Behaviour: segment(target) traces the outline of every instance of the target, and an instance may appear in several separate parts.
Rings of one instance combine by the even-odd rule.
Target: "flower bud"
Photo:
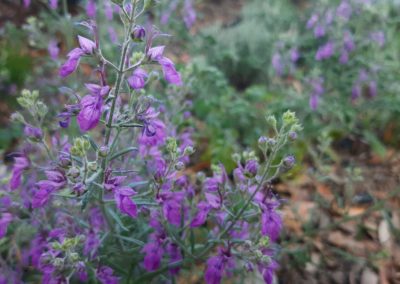
[[[96,171],[97,169],[97,162],[93,161],[94,162],[89,162],[88,165],[88,169],[91,171]]]
[[[286,125],[293,125],[298,123],[298,120],[294,112],[288,110],[284,113],[282,118],[283,120],[283,124]]]
[[[13,121],[17,121],[23,123],[25,123],[24,117],[18,112],[14,112],[13,114],[12,112],[10,119]]]
[[[103,158],[107,156],[108,154],[109,149],[108,147],[103,145],[103,146],[100,147],[98,151],[99,156]]]
[[[136,26],[132,32],[131,35],[132,40],[135,42],[142,42],[145,37],[146,33],[145,30],[142,26]]]
[[[167,139],[167,143],[166,147],[169,152],[172,153],[177,153],[177,148],[178,148],[176,139],[172,137],[168,137]]]
[[[263,148],[267,145],[268,141],[268,138],[264,136],[262,136],[258,139],[258,143],[259,147]]]
[[[286,169],[290,169],[294,166],[296,161],[294,156],[292,155],[290,155],[286,157],[283,160],[283,165]]]
[[[43,135],[43,133],[41,129],[39,128],[33,127],[29,125],[26,125],[24,129],[24,135],[31,139],[35,141],[39,141],[42,139]]]
[[[288,135],[289,139],[292,141],[298,140],[297,139],[297,133],[294,131],[290,131]]]
[[[82,183],[78,183],[74,185],[73,190],[76,194],[77,196],[81,196],[84,193],[85,189],[85,185]]]
[[[270,243],[270,240],[268,236],[264,236],[260,239],[259,244],[260,246],[264,247],[268,247]]]
[[[245,168],[245,173],[250,176],[252,177],[256,175],[258,170],[259,166],[258,162],[255,160],[250,160],[246,163]]]
[[[180,161],[175,164],[175,169],[179,171],[183,170],[185,167],[184,163]]]
[[[69,157],[65,156],[61,156],[59,159],[59,165],[64,168],[69,168],[67,167],[71,166],[71,159]]]
[[[238,165],[240,163],[241,159],[241,155],[237,153],[233,153],[235,154],[232,154],[232,158],[234,162],[235,161]]]
[[[277,124],[277,120],[276,120],[275,116],[271,115],[266,117],[267,123],[271,125],[274,128],[276,128]]]
[[[69,169],[66,175],[69,177],[74,179],[75,178],[79,177],[80,173],[80,172],[79,168],[75,167],[73,167]]]
[[[79,260],[79,254],[75,252],[74,252],[70,254],[70,258],[72,262],[75,262]]]
[[[188,146],[186,147],[185,147],[183,155],[192,155],[195,151],[193,147],[192,146]]]
[[[271,260],[271,258],[267,255],[263,255],[260,260],[262,263],[267,265],[270,264]]]

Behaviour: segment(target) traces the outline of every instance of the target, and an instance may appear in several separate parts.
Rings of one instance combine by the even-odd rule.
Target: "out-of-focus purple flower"
[[[207,284],[217,284],[221,283],[222,277],[224,273],[224,272],[228,274],[229,274],[230,270],[234,269],[235,264],[233,259],[229,251],[225,251],[223,248],[219,248],[219,252],[218,255],[212,257],[207,260],[207,267],[205,273],[205,280]]]
[[[370,35],[370,39],[376,43],[377,43],[380,48],[382,48],[385,44],[385,35],[383,31],[375,31],[377,32],[372,32]]]
[[[352,52],[355,48],[355,44],[352,36],[350,32],[348,31],[346,31],[343,36],[343,45],[344,49],[348,52]]]
[[[80,104],[76,104],[74,105],[66,105],[65,107],[65,111],[61,113],[58,115],[60,128],[61,127],[66,129],[69,125],[71,117],[76,115],[79,113],[80,109]]]
[[[52,192],[60,189],[66,185],[67,179],[63,171],[57,170],[50,170],[45,172],[46,176],[47,176],[47,180],[42,180],[36,183],[37,188],[35,192],[32,201],[32,207],[34,208],[43,207],[49,200]]]
[[[83,97],[80,103],[81,109],[77,117],[77,122],[82,132],[83,131],[88,131],[94,128],[98,125],[102,112],[102,108],[103,100],[101,96],[91,95],[87,95]]]
[[[163,256],[164,252],[165,251],[157,239],[156,241],[152,241],[144,246],[141,252],[145,253],[144,262],[144,266],[147,271],[153,271],[157,270],[160,266],[161,260]]]
[[[92,94],[90,95],[99,96],[103,98],[108,95],[109,91],[110,91],[110,87],[108,85],[104,86],[102,86],[95,84],[88,83],[84,85],[89,91]]]
[[[31,0],[23,0],[24,9],[25,8],[29,8],[30,4],[31,4]]]
[[[109,0],[105,0],[107,1],[104,1],[104,12],[106,17],[108,21],[112,21],[114,12],[114,10],[110,1]]]
[[[0,239],[1,239],[5,236],[7,232],[7,228],[8,226],[11,222],[13,218],[11,214],[9,213],[3,213],[1,214],[0,223]]]
[[[272,57],[271,62],[276,74],[279,76],[282,76],[284,68],[284,64],[283,66],[281,55],[279,53],[275,53]]]
[[[169,256],[170,261],[168,262],[171,264],[175,263],[181,260],[182,260],[182,256],[181,251],[178,245],[171,243],[167,245],[166,250],[166,251]],[[169,270],[172,275],[176,275],[179,271],[180,269],[179,265],[178,267],[170,268]]]
[[[347,0],[343,0],[337,8],[336,11],[336,15],[346,21],[348,21],[350,18],[352,14],[352,8],[350,4]]]
[[[320,38],[324,36],[326,32],[325,29],[326,28],[322,25],[317,25],[314,29],[314,34],[315,38]]]
[[[132,74],[133,75],[128,78],[128,82],[131,88],[132,88],[135,90],[139,90],[143,88],[144,88],[148,75],[146,71],[144,69],[140,68],[136,68],[133,72]]]
[[[51,9],[56,10],[58,7],[58,0],[49,0],[49,5]]]
[[[29,159],[25,156],[14,157],[14,165],[12,169],[12,174],[9,185],[12,190],[16,189],[20,186],[21,182],[22,172],[27,169],[28,169],[30,164]]]
[[[76,273],[80,282],[87,282],[88,278],[88,276],[84,262],[80,261],[75,267],[76,271]]]
[[[29,138],[33,139],[38,140],[42,139],[43,135],[42,129],[34,127],[30,125],[25,125],[24,130],[24,135],[28,137]]]
[[[96,16],[96,4],[94,0],[88,0],[86,7],[86,13],[89,18],[95,18]]]
[[[133,218],[137,218],[137,209],[136,204],[129,198],[137,193],[132,188],[128,187],[119,187],[121,188],[117,188],[114,192],[114,196],[116,203],[117,206],[121,212],[128,215]]]
[[[99,248],[101,243],[99,238],[95,232],[94,231],[90,231],[86,236],[85,242],[83,248],[83,254],[88,257],[91,258],[92,258],[96,257],[98,249]]]
[[[351,97],[353,101],[357,99],[361,96],[362,90],[361,85],[357,84],[355,84],[352,89],[352,93]]]
[[[368,86],[368,89],[370,97],[376,97],[377,93],[377,85],[376,81],[371,81]]]
[[[213,177],[211,178],[206,178],[203,184],[203,186],[205,190],[213,192],[218,191],[220,183],[221,183],[220,179],[217,177]]]
[[[319,102],[319,96],[315,95],[311,95],[309,101],[310,108],[313,110],[316,110],[318,108]]]
[[[308,20],[306,25],[307,29],[309,29],[313,28],[316,23],[318,22],[319,18],[320,17],[316,14],[314,14],[308,19],[310,20]]]
[[[292,48],[290,52],[290,58],[293,63],[295,63],[299,60],[300,56],[300,53],[298,49],[296,48]]]
[[[274,275],[275,271],[279,268],[279,266],[276,261],[275,262],[272,258],[268,264],[260,264],[259,266],[259,270],[266,284],[272,284],[273,282]]]
[[[145,38],[146,34],[144,27],[140,26],[136,26],[133,31],[131,35],[132,39],[137,42],[141,42]]]
[[[179,1],[175,0],[171,0],[169,5],[167,9],[162,13],[161,17],[160,22],[162,25],[166,25],[168,22],[172,13],[176,10],[178,5]]]
[[[110,267],[106,266],[101,266],[103,267],[98,268],[96,272],[96,276],[99,281],[103,284],[118,284],[119,282],[119,278],[113,275],[113,271]]]
[[[327,26],[328,24],[328,26],[333,22],[334,16],[334,10],[330,9],[325,13],[325,22]]]
[[[185,24],[188,29],[192,27],[196,20],[196,13],[193,7],[193,5],[192,0],[185,0],[183,10],[183,19],[185,23]]]
[[[56,60],[58,57],[60,49],[58,46],[58,42],[56,40],[52,39],[51,41],[50,39],[48,46],[48,50],[50,57],[54,60]]]
[[[158,61],[162,68],[164,76],[167,82],[168,82],[175,85],[180,86],[182,85],[182,80],[180,74],[176,69],[174,64],[169,58],[165,57],[161,57]]]
[[[86,38],[79,35],[78,36],[78,40],[81,48],[85,54],[93,54],[94,50],[95,50],[96,46],[95,42],[91,40]]]
[[[347,51],[346,50],[342,50],[339,60],[340,63],[343,64],[347,64],[349,60],[349,55]]]
[[[110,41],[114,44],[118,42],[118,36],[116,30],[115,31],[114,27],[110,26],[108,28],[109,38],[110,36]]]
[[[330,41],[318,48],[316,55],[315,54],[315,59],[319,61],[330,58],[333,55],[334,51],[334,44]]]
[[[193,227],[198,227],[202,225],[206,222],[207,216],[209,212],[211,209],[210,205],[206,202],[199,202],[199,204],[197,206],[198,210],[190,225],[193,229]]]

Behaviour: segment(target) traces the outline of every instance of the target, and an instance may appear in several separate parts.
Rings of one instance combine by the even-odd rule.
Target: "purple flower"
[[[144,88],[148,75],[147,73],[144,69],[140,68],[136,68],[132,74],[133,75],[128,78],[128,82],[131,88],[135,90],[139,90],[143,88]]]
[[[183,19],[187,28],[191,28],[195,22],[196,20],[196,13],[193,7],[193,5],[192,0],[185,0],[183,10]]]
[[[342,50],[339,60],[340,64],[347,64],[349,60],[349,55],[347,51],[346,50]]]
[[[334,45],[333,43],[329,41],[318,49],[316,55],[315,54],[315,59],[319,61],[330,58],[333,55],[334,51]]]
[[[103,100],[101,96],[91,95],[87,95],[81,99],[80,105],[81,109],[77,117],[77,122],[82,132],[83,131],[88,131],[96,127],[99,123],[102,112],[102,106]]]
[[[205,193],[205,196],[208,203],[212,208],[216,209],[220,209],[222,204],[222,201],[224,201],[220,199],[223,197],[210,193]]]
[[[372,32],[370,35],[370,39],[376,43],[377,43],[380,48],[382,48],[384,46],[385,42],[385,35],[383,31],[378,31],[376,32]]]
[[[282,59],[280,54],[279,53],[275,53],[272,57],[271,62],[276,74],[279,76],[281,76],[283,74],[284,66],[282,62]]]
[[[319,18],[320,17],[316,14],[313,14],[307,22],[306,26],[308,30],[309,29],[313,28],[316,23],[318,22]]]
[[[190,225],[193,229],[193,227],[198,227],[204,224],[206,221],[208,214],[211,209],[210,205],[206,202],[199,202],[199,203],[197,206],[198,210]]]
[[[203,184],[204,189],[208,191],[212,191],[213,192],[218,191],[220,182],[220,179],[217,177],[213,177],[211,178],[206,178]]]
[[[62,77],[66,77],[72,73],[76,70],[79,63],[80,58],[84,53],[84,51],[83,50],[79,48],[76,48],[74,49],[68,53],[67,57],[68,57],[67,61],[62,65],[59,71],[59,75]]]
[[[29,8],[30,4],[31,4],[31,0],[23,0],[24,9],[25,8]]]
[[[158,240],[149,243],[144,246],[141,252],[145,253],[144,262],[144,266],[147,271],[153,271],[157,270],[160,266],[161,260],[163,256],[164,252],[164,250]]]
[[[292,48],[290,52],[290,58],[293,63],[296,63],[300,57],[300,53],[298,49],[296,48]]]
[[[370,97],[376,97],[377,93],[377,85],[376,81],[371,81],[368,86],[368,89]]]
[[[260,264],[259,266],[259,270],[262,275],[264,280],[266,284],[272,284],[273,282],[274,275],[276,268],[277,270],[279,266],[278,265],[272,258],[268,264]]]
[[[14,165],[12,169],[12,174],[9,185],[12,190],[14,190],[20,186],[21,182],[22,172],[28,168],[30,164],[28,158],[24,156],[19,156],[21,157],[15,157],[14,160],[15,161]]]
[[[169,58],[165,57],[162,57],[158,59],[158,63],[161,65],[165,79],[168,82],[175,85],[180,86],[182,85],[182,80],[180,74],[176,69],[174,64]]]
[[[141,26],[136,26],[133,31],[131,35],[132,39],[137,42],[142,42],[145,37],[146,33],[145,29]]]
[[[49,5],[51,9],[56,10],[58,7],[58,0],[49,0]]]
[[[207,260],[207,267],[205,273],[205,282],[208,284],[217,284],[221,283],[222,277],[224,272],[228,271],[229,273],[229,270],[234,268],[234,262],[229,252],[224,251],[224,249],[220,248],[219,251],[218,255],[212,257]]]
[[[95,18],[96,16],[96,5],[94,1],[95,0],[88,0],[86,7],[86,13],[89,18]]]
[[[96,272],[96,276],[99,281],[103,284],[118,284],[119,282],[119,281],[118,277],[114,276],[113,275],[113,271],[110,267],[106,266],[101,266],[103,267],[98,268]]]
[[[137,218],[137,209],[136,204],[129,198],[132,196],[137,193],[131,188],[129,187],[119,187],[121,188],[117,188],[114,192],[114,196],[116,203],[117,206],[121,212],[128,215],[133,218]]]
[[[53,60],[56,60],[58,57],[60,49],[58,46],[58,42],[57,41],[53,39],[54,40],[50,40],[48,46],[48,52],[50,56]]]
[[[175,244],[172,243],[168,244],[166,248],[166,252],[168,253],[170,261],[169,263],[172,264],[182,260],[182,256],[180,248]],[[179,271],[180,270],[179,265],[178,267],[170,268],[169,270],[172,275],[176,275]]]
[[[88,276],[84,262],[80,261],[80,263],[79,261],[75,267],[77,276],[78,276],[80,282],[87,282],[88,280]]]
[[[107,96],[110,90],[110,87],[106,85],[107,86],[102,86],[95,84],[87,83],[89,84],[85,84],[86,87],[92,95],[97,96],[103,97]]]
[[[83,249],[83,254],[88,257],[92,258],[96,257],[98,248],[99,248],[101,243],[99,238],[98,237],[95,232],[91,231],[87,234],[86,233],[86,237]]]
[[[29,125],[26,125],[24,128],[24,135],[32,139],[39,140],[43,137],[43,133],[41,129],[39,128],[34,127]]]
[[[165,47],[166,46],[155,46],[157,47],[153,47],[148,50],[147,55],[148,56],[150,60],[156,60],[160,59],[163,55]]]
[[[0,239],[1,239],[5,236],[7,232],[7,228],[8,226],[11,222],[13,218],[11,214],[9,213],[4,213],[1,215],[0,222]]]
[[[267,201],[266,203],[261,204],[262,213],[261,216],[261,231],[262,235],[267,236],[273,241],[273,242],[277,240],[280,234],[280,232],[283,226],[282,222],[282,218],[280,214],[276,212],[276,208],[280,205],[279,204],[278,202],[271,201]]]
[[[68,182],[64,173],[58,170],[51,170],[45,172],[46,176],[47,176],[47,180],[43,180],[36,183],[37,188],[34,194],[32,201],[32,207],[35,208],[43,207],[49,200],[52,192],[61,189]]]
[[[310,108],[313,110],[316,110],[318,108],[319,102],[319,96],[315,95],[311,95],[309,101]]]
[[[96,49],[96,45],[93,41],[79,35],[78,34],[78,39],[80,47],[85,54],[93,54],[95,49]]]
[[[352,52],[355,48],[355,44],[352,36],[350,32],[348,31],[346,31],[343,36],[343,43],[344,49],[348,52]]]
[[[61,127],[66,129],[69,125],[71,117],[76,115],[78,114],[80,110],[80,105],[78,104],[74,104],[76,105],[66,105],[65,107],[65,111],[61,113],[58,115],[60,128]]]
[[[105,0],[107,1],[104,1],[104,12],[107,19],[107,20],[112,21],[113,17],[114,10],[112,5],[109,0]]]
[[[325,34],[325,27],[321,25],[317,25],[314,29],[314,34],[315,38],[320,38],[324,36]]]
[[[340,4],[336,10],[336,15],[346,21],[348,21],[350,18],[352,14],[352,8],[350,4],[345,0],[343,0]]]
[[[255,160],[250,160],[246,163],[245,167],[245,171],[251,175],[254,176],[257,174],[258,169],[259,165],[257,161]]]
[[[351,99],[354,101],[355,100],[361,96],[361,91],[362,93],[361,85],[359,84],[357,84],[353,86],[352,91]]]

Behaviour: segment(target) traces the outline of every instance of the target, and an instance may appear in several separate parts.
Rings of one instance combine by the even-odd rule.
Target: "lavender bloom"
[[[9,185],[12,190],[14,190],[20,186],[21,182],[22,172],[28,168],[30,164],[30,163],[27,157],[23,156],[19,157],[15,157],[14,160],[15,161],[14,165],[12,169],[12,174]]]
[[[106,17],[108,21],[112,21],[113,20],[113,16],[114,10],[112,6],[112,5],[109,0],[105,0],[107,1],[104,1],[104,12]]]
[[[166,46],[155,46],[157,47],[153,47],[148,50],[147,55],[148,56],[150,60],[156,60],[160,59],[163,55],[165,47]]]
[[[254,176],[257,174],[258,169],[259,165],[257,161],[255,160],[250,160],[246,163],[245,167],[245,171],[251,175]]]
[[[171,243],[167,245],[166,250],[169,255],[170,263],[171,264],[175,263],[183,259],[181,252],[181,251],[178,245]],[[175,268],[170,268],[169,270],[172,275],[175,275],[179,273],[180,267],[173,267]]]
[[[31,4],[31,0],[23,0],[23,4],[24,8],[29,8],[30,4]]]
[[[98,268],[96,272],[96,276],[99,281],[103,284],[118,284],[119,282],[119,281],[118,277],[114,276],[113,275],[113,271],[110,267],[106,266],[101,266],[103,267]]]
[[[80,110],[80,105],[78,104],[74,104],[76,105],[67,105],[65,106],[66,110],[58,115],[60,128],[61,127],[63,128],[67,128],[69,125],[71,117],[76,115],[78,114]]]
[[[276,74],[279,76],[281,76],[283,73],[284,66],[282,62],[281,55],[279,53],[275,53],[272,57],[272,58],[271,62]]]
[[[372,32],[370,35],[370,39],[376,43],[377,43],[380,48],[382,48],[384,46],[385,42],[385,35],[383,31],[378,31],[376,32]]]
[[[96,84],[92,84],[88,83],[89,84],[85,84],[85,86],[89,91],[92,95],[97,96],[103,97],[103,98],[108,95],[109,91],[110,91],[110,87],[106,85],[107,86],[101,86]]]
[[[94,1],[95,0],[88,0],[86,7],[86,13],[89,18],[95,18],[96,16],[96,5]]]
[[[79,48],[76,48],[74,49],[68,53],[67,57],[68,57],[67,61],[63,64],[59,71],[59,75],[62,77],[66,77],[72,73],[76,70],[79,63],[80,58],[84,53],[84,51],[83,50]]]
[[[34,127],[29,125],[26,125],[24,128],[24,135],[32,139],[39,140],[43,137],[43,133],[41,129],[39,128]]]
[[[169,58],[165,57],[161,57],[158,61],[162,68],[164,76],[167,82],[168,82],[175,85],[180,86],[182,85],[182,80],[180,74],[176,69],[174,64]]]
[[[368,89],[370,97],[376,97],[377,93],[377,85],[376,81],[371,81],[369,84]]]
[[[13,218],[11,214],[9,213],[4,213],[1,215],[0,222],[0,239],[1,239],[5,236],[7,232],[7,228],[8,226],[11,222]]]
[[[148,76],[147,72],[144,69],[140,68],[136,68],[132,74],[133,75],[128,78],[128,82],[131,88],[135,90],[139,90],[145,87],[146,79]]]
[[[153,271],[157,270],[160,266],[161,260],[163,256],[164,252],[164,250],[158,240],[156,240],[145,245],[142,250],[143,251],[140,252],[145,253],[144,262],[144,266],[147,271]]]
[[[324,36],[326,32],[325,31],[325,27],[321,25],[317,25],[314,29],[314,34],[315,38],[320,38]]]
[[[201,226],[202,225],[205,223],[209,212],[211,208],[209,204],[206,202],[201,202],[196,206],[198,207],[198,211],[194,218],[193,219],[190,225],[192,228]]]
[[[268,265],[262,264],[259,265],[259,270],[262,275],[264,280],[266,284],[271,284],[273,283],[274,273],[279,267],[276,261],[275,261],[271,259],[270,263],[266,264]]]
[[[137,218],[137,211],[136,204],[129,198],[132,196],[137,193],[134,190],[129,187],[119,187],[121,188],[117,188],[114,192],[114,196],[116,203],[117,206],[121,212],[126,214],[133,218]]]
[[[343,0],[338,7],[336,11],[336,15],[341,18],[345,21],[348,21],[350,18],[352,14],[352,8],[348,1],[344,0]]]
[[[355,48],[355,44],[352,37],[351,33],[348,31],[346,31],[343,36],[343,43],[344,49],[348,52],[352,52]]]
[[[351,97],[353,101],[360,97],[361,95],[362,90],[360,85],[359,84],[355,84],[357,85],[354,85],[352,89],[352,93]]]
[[[185,24],[188,29],[192,27],[196,20],[196,13],[193,7],[193,5],[192,0],[185,0],[184,4],[183,13],[183,19],[185,23]]]
[[[318,22],[319,18],[320,17],[316,14],[313,14],[307,22],[306,26],[308,30],[309,29],[313,28],[316,23]]]
[[[79,35],[78,34],[78,38],[79,44],[82,50],[85,54],[93,54],[96,47],[96,45],[93,41]]]
[[[290,58],[293,63],[296,63],[300,57],[300,53],[298,49],[296,48],[292,48],[290,52]]]
[[[339,60],[340,63],[343,64],[347,64],[349,60],[349,55],[347,51],[346,50],[342,50]]]
[[[60,50],[58,46],[58,42],[55,40],[50,40],[48,46],[48,52],[50,56],[53,60],[56,60],[58,58],[59,52]]]
[[[100,240],[96,234],[95,232],[91,231],[86,235],[86,237],[83,249],[83,254],[88,257],[92,258],[96,257],[98,248],[100,247]]]
[[[131,35],[132,39],[137,42],[142,42],[145,37],[146,33],[145,29],[141,26],[136,26],[133,31]]]
[[[334,45],[333,43],[329,41],[324,45],[320,47],[317,51],[316,56],[315,54],[315,59],[319,61],[330,58],[333,55],[334,51]]]
[[[49,0],[49,5],[51,9],[56,10],[58,7],[58,0]]]
[[[96,127],[99,123],[102,112],[102,106],[103,100],[101,96],[88,95],[82,98],[80,103],[81,109],[77,117],[77,121],[81,131],[88,131]]]

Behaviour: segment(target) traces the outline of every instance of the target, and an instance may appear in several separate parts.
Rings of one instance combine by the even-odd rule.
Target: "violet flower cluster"
[[[145,283],[151,281],[174,281],[181,271],[197,269],[197,264],[205,263],[204,278],[207,283],[220,283],[224,277],[232,277],[236,271],[259,271],[266,283],[272,283],[278,265],[275,258],[283,222],[279,209],[281,201],[274,193],[272,183],[277,177],[288,172],[296,163],[292,155],[284,156],[284,146],[295,139],[301,127],[294,113],[287,110],[279,121],[273,116],[266,117],[273,135],[260,137],[258,142],[260,156],[250,150],[233,156],[237,166],[231,177],[222,164],[213,165],[210,177],[200,172],[195,177],[187,168],[194,150],[193,129],[190,125],[191,117],[189,109],[185,108],[180,112],[168,105],[190,106],[190,101],[180,102],[178,96],[171,102],[154,99],[148,91],[160,72],[167,83],[169,92],[176,94],[185,87],[183,78],[167,54],[165,46],[155,44],[161,35],[153,26],[142,27],[138,22],[141,15],[149,9],[149,1],[133,0],[129,2],[113,0],[113,7],[118,9],[124,27],[124,37],[119,49],[120,61],[116,65],[103,56],[97,25],[94,20],[81,24],[87,28],[88,34],[77,38],[78,46],[69,52],[65,62],[59,69],[59,75],[65,80],[80,73],[80,62],[84,60],[99,74],[98,81],[91,78],[79,90],[68,89],[68,103],[57,113],[58,123],[54,123],[52,112],[40,99],[37,91],[23,91],[18,101],[24,111],[13,114],[14,121],[24,125],[27,138],[14,157],[9,183],[0,188],[0,239],[5,242],[19,241],[18,251],[11,251],[7,260],[1,259],[0,275],[7,275],[1,282],[23,283],[30,272],[41,283],[97,282],[102,283]],[[76,123],[81,134],[70,131]],[[172,123],[177,115],[180,123]]]

